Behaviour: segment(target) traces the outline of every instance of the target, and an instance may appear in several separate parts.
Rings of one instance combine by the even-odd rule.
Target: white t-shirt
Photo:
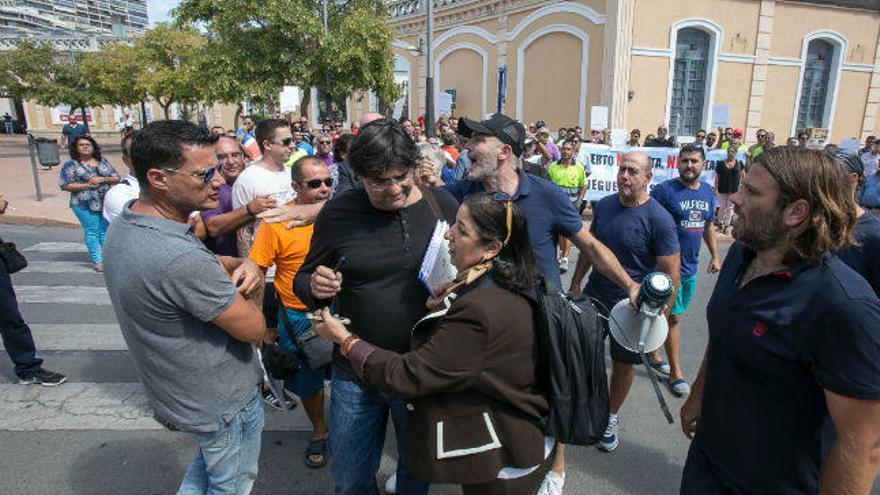
[[[276,200],[276,205],[283,205],[295,199],[296,195],[291,185],[291,171],[286,167],[280,171],[273,171],[265,169],[257,162],[246,167],[234,182],[232,190],[232,197],[233,209],[236,209],[248,203],[259,196],[269,196]],[[266,277],[267,282],[274,280],[275,269],[273,265],[267,270]],[[260,220],[256,218],[254,226],[255,231],[259,226]]]
[[[105,195],[103,206],[103,216],[108,222],[112,222],[121,212],[126,203],[139,197],[139,184],[136,178],[129,174],[124,180],[128,183],[123,182],[115,185],[110,188]]]
[[[233,209],[237,209],[259,196],[264,196],[268,195],[274,199],[278,205],[282,205],[296,198],[292,188],[290,170],[286,168],[280,171],[270,171],[255,163],[245,168],[235,181],[232,191],[232,197]]]

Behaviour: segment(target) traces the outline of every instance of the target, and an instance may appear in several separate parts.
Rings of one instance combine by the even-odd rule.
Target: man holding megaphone
[[[647,189],[652,177],[652,168],[649,158],[644,152],[634,151],[623,155],[617,176],[618,193],[607,196],[595,204],[591,231],[595,237],[612,251],[631,278],[641,282],[648,274],[657,270],[667,274],[673,282],[673,295],[667,303],[667,309],[674,300],[680,277],[679,243],[674,220],[667,210],[649,195]],[[597,447],[606,452],[614,451],[619,446],[617,414],[626,398],[633,380],[635,364],[643,364],[640,355],[623,347],[612,338],[610,342],[613,365],[610,383],[609,406],[610,411],[608,427]],[[627,298],[627,294],[594,269],[584,291],[600,303],[596,307],[606,317],[618,302]],[[590,267],[589,257],[580,255],[569,291],[579,293],[581,281]]]

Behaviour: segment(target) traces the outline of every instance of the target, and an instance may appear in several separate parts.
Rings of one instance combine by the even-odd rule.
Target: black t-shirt
[[[366,341],[384,349],[402,353],[409,350],[411,328],[427,311],[426,304],[429,294],[418,278],[418,273],[437,220],[425,198],[409,207],[393,212],[373,208],[364,189],[351,189],[329,201],[316,218],[309,252],[294,281],[294,292],[308,308],[320,307],[330,302],[313,299],[309,286],[311,275],[318,265],[334,267],[343,255],[346,259],[342,267],[343,286],[335,301],[335,312],[352,320],[349,330]],[[433,190],[444,217],[452,225],[459,205],[448,192]],[[334,354],[334,371],[354,380],[348,360],[338,355],[338,347]]]
[[[774,494],[817,493],[821,466],[823,425],[830,421],[823,390],[861,400],[880,400],[880,332],[876,332],[880,315],[880,303],[865,280],[835,256],[827,253],[816,266],[805,265],[755,278],[740,290],[737,285],[754,254],[738,242],[731,246],[708,305],[709,340],[701,416],[695,438],[716,469],[717,476],[735,493]]]
[[[718,193],[725,194],[732,194],[738,191],[740,183],[741,175],[744,165],[739,161],[734,160],[734,165],[732,168],[728,168],[725,162],[720,163],[715,169],[718,186]]]
[[[871,213],[865,213],[859,218],[856,228],[855,237],[858,244],[841,250],[836,253],[839,258],[851,268],[863,276],[873,288],[876,295],[880,298],[880,220]]]
[[[666,139],[656,138],[650,140],[645,143],[645,147],[666,147],[670,148],[675,147],[674,138],[670,137]]]

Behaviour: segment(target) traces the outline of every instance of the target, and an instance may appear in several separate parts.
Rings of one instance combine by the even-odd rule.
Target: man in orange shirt
[[[274,223],[262,222],[257,230],[249,257],[265,271],[274,264],[276,268],[274,283],[276,293],[280,301],[278,323],[278,343],[289,350],[296,351],[295,339],[312,325],[306,317],[307,308],[295,295],[292,290],[293,280],[303,263],[308,252],[313,231],[312,225],[287,230],[284,223]],[[313,433],[306,453],[305,462],[307,466],[315,468],[324,466],[327,461],[327,432],[324,415],[324,382],[326,370],[313,371],[304,365],[295,374],[284,382],[285,388],[299,396],[313,427]],[[291,167],[292,186],[296,194],[295,204],[302,205],[321,203],[329,199],[333,183],[328,166],[321,159],[314,156],[306,156],[297,160]]]

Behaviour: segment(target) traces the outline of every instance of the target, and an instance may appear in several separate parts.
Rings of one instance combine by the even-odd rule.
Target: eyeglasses
[[[311,189],[318,189],[322,184],[328,187],[332,187],[334,183],[334,178],[327,178],[322,180],[320,179],[316,179],[310,180],[305,182],[306,186]]]
[[[340,128],[344,126],[341,124],[334,124],[334,127],[340,127]]]
[[[288,137],[281,140],[280,143],[283,146],[289,146],[294,142],[294,138],[292,137]]]
[[[161,169],[169,173],[175,174],[178,173],[201,179],[203,184],[209,184],[213,178],[215,173],[220,171],[221,167],[220,165],[216,165],[212,167],[204,170],[200,172],[180,172],[179,170],[166,167],[161,167]]]
[[[322,140],[317,143],[323,145],[327,145],[331,144],[331,141],[327,140]]]
[[[243,153],[239,152],[232,152],[234,153],[224,154],[217,154],[216,156],[218,161],[224,161],[230,159],[240,159],[244,157]]]
[[[412,171],[408,171],[404,174],[390,178],[380,178],[364,177],[364,183],[368,185],[373,189],[382,190],[390,188],[393,184],[400,185],[405,183],[412,178]]]
[[[696,137],[698,139],[705,139],[706,137],[706,135],[704,134],[697,134]]]

